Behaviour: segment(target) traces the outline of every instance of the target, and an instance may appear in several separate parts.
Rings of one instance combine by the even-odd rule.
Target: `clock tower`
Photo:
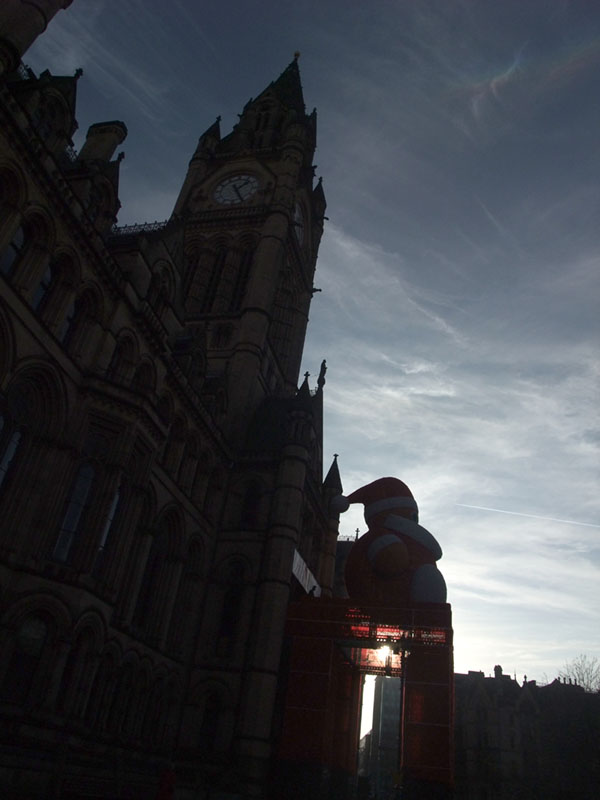
[[[313,287],[313,278],[326,205],[320,180],[315,186],[312,161],[316,142],[316,111],[306,114],[297,60],[293,61],[256,99],[249,100],[232,132],[222,138],[218,119],[200,138],[173,213],[185,221],[185,273],[183,280],[186,323],[191,329],[202,328],[207,341],[207,376],[222,377],[228,409],[228,434],[238,439],[248,419],[267,396],[288,397],[295,394]]]
[[[191,339],[207,343],[203,395],[214,394],[213,421],[228,453],[223,506],[214,533],[211,573],[190,682],[190,697],[201,696],[204,725],[210,715],[219,714],[219,702],[237,710],[231,721],[230,739],[241,781],[250,795],[265,785],[277,737],[282,674],[282,647],[289,600],[309,595],[331,596],[338,520],[329,520],[328,505],[333,489],[322,482],[322,409],[325,361],[312,391],[306,378],[297,386],[326,204],[321,181],[315,181],[313,159],[316,142],[316,112],[306,113],[296,57],[276,80],[247,104],[232,132],[222,137],[219,118],[201,135],[173,212],[173,222],[184,227],[184,252],[181,280],[184,326]],[[183,726],[194,727],[193,708]],[[211,694],[215,681],[222,689]]]

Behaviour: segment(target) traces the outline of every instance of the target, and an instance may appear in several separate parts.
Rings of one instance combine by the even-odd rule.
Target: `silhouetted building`
[[[163,797],[207,797],[262,796],[278,727],[276,703],[281,646],[289,599],[309,594],[331,596],[338,519],[327,517],[328,498],[341,490],[337,468],[322,482],[322,416],[324,363],[313,390],[298,378],[326,203],[320,181],[313,185],[316,113],[306,114],[296,60],[245,108],[232,132],[222,137],[218,120],[200,136],[171,219],[164,223],[116,228],[120,158],[113,155],[128,133],[120,120],[92,124],[80,153],[72,149],[78,72],[73,76],[36,75],[18,59],[64,2],[4,0],[0,6],[0,500],[0,781],[4,797],[153,797],[160,783]]]
[[[524,680],[521,686],[496,665],[493,678],[486,678],[482,672],[455,675],[455,800],[511,800],[516,797],[531,800],[593,800],[597,797],[600,778],[600,695],[585,692],[582,687],[556,680],[547,686],[537,686],[535,681]]]
[[[386,798],[394,798],[395,788],[399,783],[399,766],[398,762],[401,707],[402,679],[383,676],[376,676],[375,683],[373,714],[373,721],[371,735],[371,779],[373,791],[376,797],[382,800]]]
[[[483,672],[472,671],[455,675],[455,777],[454,800],[564,800],[596,800],[600,783],[600,694],[585,692],[581,686],[556,680],[544,687],[525,679],[521,685],[496,666],[493,677],[485,677]],[[397,751],[401,698],[401,680],[377,676],[372,731],[362,739],[359,754],[359,773],[372,796],[381,800],[394,797],[393,777],[397,772]]]

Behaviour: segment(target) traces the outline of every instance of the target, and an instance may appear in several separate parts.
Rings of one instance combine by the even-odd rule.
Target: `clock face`
[[[218,184],[213,195],[216,202],[223,205],[233,205],[242,203],[256,193],[259,187],[259,180],[254,176],[246,174],[238,174],[225,179]]]
[[[293,220],[295,234],[297,239],[300,244],[302,244],[304,239],[304,216],[301,205],[297,202],[295,207],[294,214],[294,222]]]

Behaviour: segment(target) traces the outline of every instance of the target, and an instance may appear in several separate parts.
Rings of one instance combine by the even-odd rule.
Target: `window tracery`
[[[0,409],[0,491],[10,473],[20,444],[22,436],[21,432],[16,426],[8,414]]]
[[[16,230],[7,246],[0,257],[0,273],[8,277],[14,273],[16,266],[22,257],[25,251],[27,242],[26,228],[22,223]]]
[[[135,367],[137,347],[130,336],[122,336],[117,342],[109,365],[107,371],[107,378],[121,384],[125,383],[129,381]]]
[[[77,536],[81,531],[84,514],[89,504],[90,495],[95,476],[95,470],[91,463],[87,462],[80,467],[73,483],[52,555],[54,560],[61,562],[67,562],[71,554],[72,547]]]
[[[116,522],[118,521],[119,513],[121,507],[120,502],[123,495],[123,491],[120,485],[114,493],[106,513],[100,535],[97,549],[92,569],[93,574],[97,576],[101,574],[105,569],[108,553],[112,543],[112,538],[116,532]]]

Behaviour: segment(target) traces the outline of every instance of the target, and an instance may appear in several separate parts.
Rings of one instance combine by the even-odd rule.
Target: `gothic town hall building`
[[[269,769],[276,754],[281,715],[283,635],[288,602],[306,594],[331,595],[338,519],[328,519],[328,499],[340,489],[336,465],[322,481],[322,411],[325,364],[313,388],[298,378],[326,203],[322,187],[312,178],[317,115],[306,113],[296,60],[245,108],[232,132],[223,136],[216,121],[201,135],[170,219],[164,225],[116,227],[120,157],[114,157],[128,130],[121,120],[93,124],[78,155],[72,148],[78,75],[35,74],[20,61],[25,50],[69,0],[4,0],[0,5],[0,718],[0,785],[6,798],[234,798],[267,796]]]

